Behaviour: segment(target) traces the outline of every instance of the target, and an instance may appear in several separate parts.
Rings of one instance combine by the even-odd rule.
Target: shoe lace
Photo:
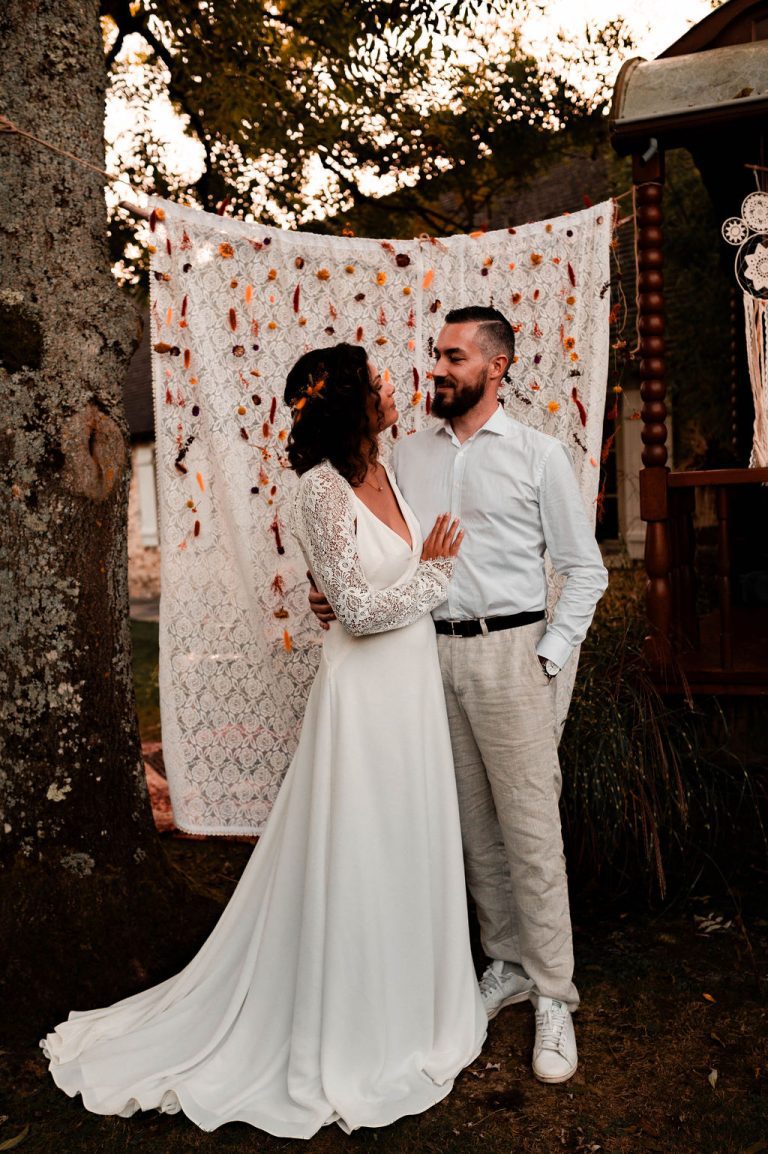
[[[494,992],[501,987],[501,979],[499,974],[490,965],[481,977],[479,987],[482,997]]]
[[[554,1006],[543,1011],[536,1011],[536,1018],[538,1037],[541,1048],[559,1052],[566,1019],[565,1011]]]

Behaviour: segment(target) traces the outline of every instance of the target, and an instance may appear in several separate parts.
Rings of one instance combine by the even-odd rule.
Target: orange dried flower
[[[329,270],[325,268],[322,268],[317,271],[316,275],[319,280],[325,281],[330,278],[330,274]]]
[[[532,265],[537,266],[541,264],[543,258],[541,254],[537,253],[531,253],[530,258]]]
[[[564,339],[564,347],[568,350],[575,348],[575,339],[573,336],[569,336]]]
[[[387,274],[383,271],[379,271],[376,275],[376,282],[379,286],[386,284],[387,280]]]
[[[227,242],[224,242],[219,245],[218,250],[219,255],[224,259],[230,259],[234,257],[234,249],[232,245]]]
[[[555,401],[550,401],[547,406],[550,413],[556,413],[560,408],[560,404]]]

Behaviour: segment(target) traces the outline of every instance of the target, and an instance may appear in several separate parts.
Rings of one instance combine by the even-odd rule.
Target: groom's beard
[[[487,380],[488,370],[487,365],[481,372],[474,384],[457,386],[444,377],[434,378],[435,392],[430,410],[437,416],[444,419],[452,419],[462,416],[472,409],[483,397]],[[449,385],[444,391],[438,391],[438,386]]]

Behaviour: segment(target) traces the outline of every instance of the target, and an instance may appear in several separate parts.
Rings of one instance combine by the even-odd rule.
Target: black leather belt
[[[545,619],[545,610],[527,612],[511,615],[486,618],[462,620],[440,620],[434,622],[437,634],[461,637],[475,636],[491,632],[521,627]]]

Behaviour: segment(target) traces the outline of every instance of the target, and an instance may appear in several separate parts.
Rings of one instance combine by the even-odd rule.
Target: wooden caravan
[[[768,189],[768,0],[729,0],[653,61],[634,59],[625,63],[617,79],[610,119],[611,140],[618,153],[631,156],[636,214],[637,296],[643,453],[640,480],[641,517],[646,524],[645,561],[647,573],[648,657],[666,688],[725,694],[768,694],[768,468],[748,467],[754,411],[746,363],[742,295],[734,277],[731,316],[722,316],[723,328],[733,342],[731,378],[722,382],[722,405],[730,407],[734,466],[675,472],[668,467],[663,212],[666,150],[685,147],[692,155],[720,220],[739,216],[745,196],[756,189],[756,172],[763,190]],[[694,514],[705,503],[716,511],[716,600],[707,604],[699,595],[700,560]]]

